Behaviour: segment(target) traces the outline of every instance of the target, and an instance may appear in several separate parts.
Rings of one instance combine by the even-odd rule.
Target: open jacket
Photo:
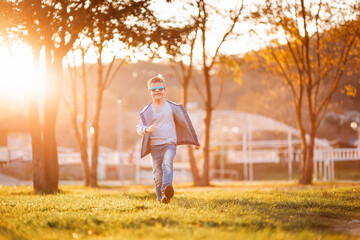
[[[187,112],[182,104],[177,104],[168,100],[164,100],[170,103],[172,110],[176,129],[177,141],[177,145],[183,145],[188,144],[200,146],[196,133]],[[143,137],[142,145],[141,150],[141,158],[145,156],[150,153],[150,149],[151,143],[150,134],[145,133],[145,129],[149,126],[151,126],[152,118],[152,112],[150,107],[152,103],[151,101],[143,110],[140,114],[140,123],[136,126],[138,134],[142,135]]]

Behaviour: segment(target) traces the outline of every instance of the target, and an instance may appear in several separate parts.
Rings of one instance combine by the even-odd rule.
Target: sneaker
[[[168,201],[165,203],[169,203],[171,198],[172,198],[174,194],[174,190],[172,186],[170,185],[168,185],[163,191],[163,196],[164,196],[162,200],[165,198],[167,199],[161,202]]]
[[[170,199],[169,199],[164,196],[163,196],[161,200],[159,200],[163,203],[168,204],[170,201]]]

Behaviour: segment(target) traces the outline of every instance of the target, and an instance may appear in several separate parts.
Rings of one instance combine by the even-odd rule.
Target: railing
[[[31,160],[32,158],[32,153],[31,148],[17,148],[11,147],[13,148],[5,147],[0,147],[0,162],[3,163],[7,162],[7,163],[13,160]]]
[[[0,162],[3,163],[7,163],[8,161],[9,156],[7,147],[0,147]]]
[[[223,153],[227,155],[228,162],[233,163],[276,163],[280,162],[285,158],[287,162],[289,158],[289,152],[286,150],[277,151],[279,150],[263,150],[249,151],[247,152],[230,150]],[[360,160],[360,149],[344,149],[336,148],[338,149],[314,150],[314,161],[343,161]]]
[[[358,160],[360,159],[360,149],[332,149],[331,151],[333,156],[332,157],[333,160],[338,161]]]
[[[59,165],[77,164],[81,164],[81,156],[80,152],[73,152],[69,153],[58,153],[58,159]]]
[[[274,150],[261,150],[244,152],[242,151],[236,151],[230,150],[228,151],[224,151],[225,154],[227,154],[227,158],[229,163],[277,163],[279,162],[282,155],[280,154],[281,152]]]
[[[350,149],[346,149],[336,148],[338,149],[320,150],[316,150],[314,153],[314,176],[315,180],[319,180],[332,181],[335,179],[335,166],[334,161],[351,161],[360,160],[360,148],[354,149],[355,148]]]
[[[286,162],[289,166],[289,177],[291,178],[292,173],[291,166],[292,162],[299,159],[299,152],[291,152],[291,157],[288,150],[257,150],[244,152],[240,151],[229,150],[229,151],[218,152],[218,153],[227,155],[227,163],[240,163],[246,165],[244,168],[244,176],[249,180],[253,180],[253,169],[252,164],[265,163],[273,163]],[[338,161],[359,160],[359,149],[330,149],[326,150],[314,150],[314,165],[315,179],[329,180],[330,181],[334,179],[334,161]],[[120,157],[123,164],[128,164],[131,158],[136,166],[136,174],[135,178],[139,183],[142,178],[151,179],[152,173],[152,161],[150,155],[141,159],[139,153],[133,153],[131,157],[129,153],[122,153]],[[104,152],[99,154],[99,162],[108,165],[120,165],[118,152]],[[62,164],[81,163],[80,153],[59,153],[59,163]],[[188,161],[186,158],[179,161],[174,161],[174,171],[180,171],[182,176],[189,176],[190,170],[190,166]],[[212,174],[218,172],[222,175],[227,175],[226,169],[213,170]]]
[[[253,178],[253,164],[264,163],[274,163],[285,162],[289,164],[289,175],[291,179],[291,163],[299,159],[299,152],[295,153],[287,150],[248,150],[247,152],[231,150],[220,151],[215,154],[220,154],[223,162],[226,155],[227,163],[237,163],[244,164],[244,176],[251,181]],[[314,167],[315,179],[330,180],[330,181],[334,179],[334,161],[347,161],[360,160],[360,149],[338,149],[316,149],[314,152]],[[140,180],[142,177],[142,172],[146,171],[151,172],[152,166],[152,161],[149,154],[146,158],[140,159],[139,153],[120,153],[107,151],[107,152],[99,152],[99,165],[117,165],[134,163],[136,166],[136,180]],[[7,163],[10,156],[10,159],[18,159],[27,158],[31,159],[31,151],[22,151],[22,154],[17,151],[10,151],[5,147],[0,147],[0,162]],[[59,153],[58,157],[60,165],[81,164],[81,157],[79,152],[72,152],[70,153]],[[174,161],[174,170],[182,172],[182,176],[189,175],[190,171],[190,165],[187,158],[187,154],[178,152],[182,156],[180,161]],[[224,166],[225,161],[222,165],[222,169],[219,170],[222,175],[226,174],[226,170]]]
[[[107,165],[119,165],[121,160],[123,164],[128,164],[129,162],[129,154],[127,153],[121,153],[119,156],[119,152],[99,152],[99,157],[98,162],[103,162]],[[71,152],[69,153],[59,153],[58,156],[58,160],[60,165],[77,164],[81,164],[81,156],[79,152]]]

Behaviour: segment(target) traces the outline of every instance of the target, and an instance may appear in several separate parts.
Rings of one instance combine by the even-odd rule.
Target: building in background
[[[0,120],[0,164],[9,164],[14,161],[31,161],[32,159],[31,139],[30,130],[27,117],[20,115],[16,115]]]

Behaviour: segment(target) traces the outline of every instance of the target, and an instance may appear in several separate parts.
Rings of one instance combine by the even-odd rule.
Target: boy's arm
[[[141,120],[140,118],[139,124],[136,126],[137,133],[142,136],[146,134],[148,133],[145,131],[147,127],[148,126],[145,126]]]

